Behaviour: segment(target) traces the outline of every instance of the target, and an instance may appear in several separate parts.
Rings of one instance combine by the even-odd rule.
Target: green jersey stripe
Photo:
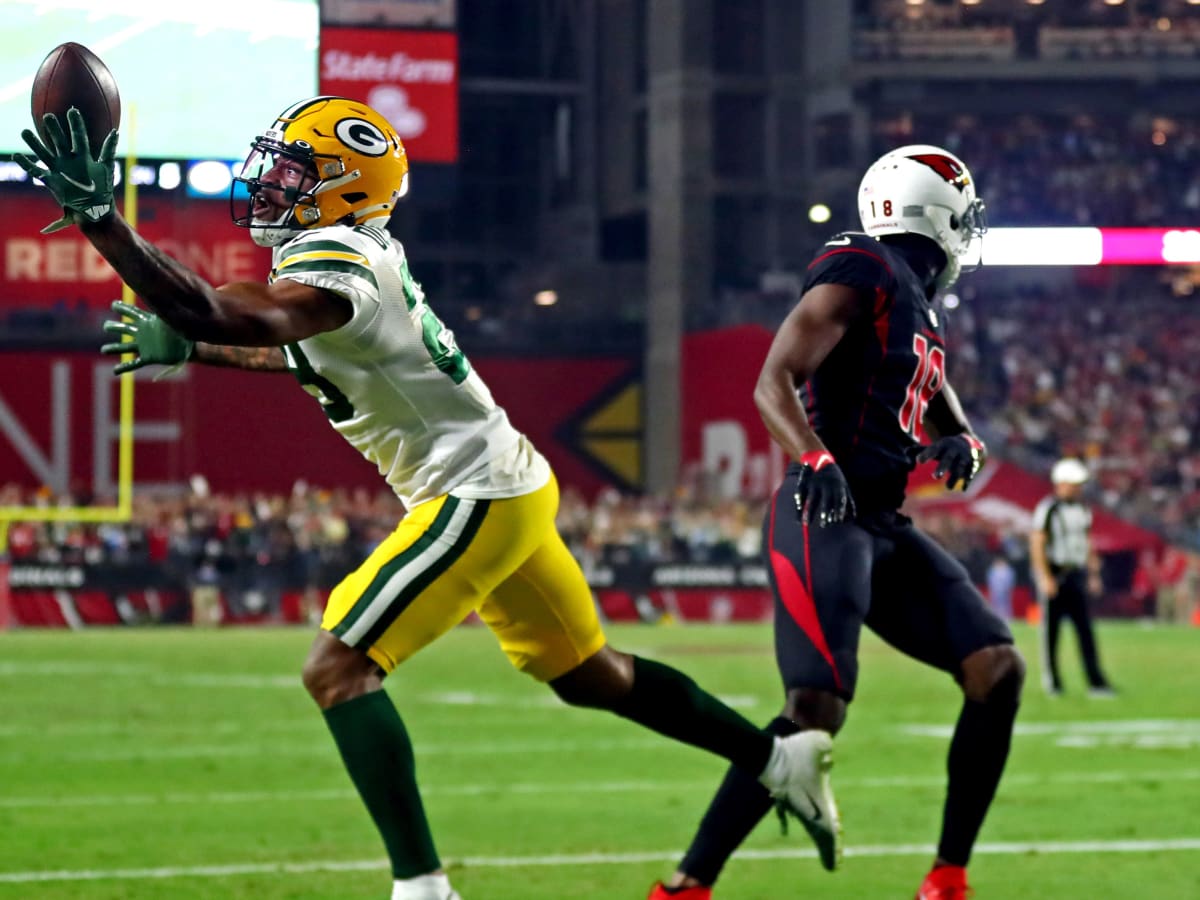
[[[446,530],[460,502],[458,498],[449,495],[429,528],[409,547],[388,562],[384,564],[363,593],[332,631],[338,638],[344,638],[358,622],[387,585],[391,578],[406,566],[416,562]]]
[[[376,227],[368,225],[359,225],[352,228],[354,232],[370,239],[379,245],[382,249],[387,250],[390,245],[390,240],[386,232]]]
[[[392,622],[404,608],[391,609],[407,589],[407,584],[391,584],[392,580],[406,570],[419,576],[423,571],[436,564],[441,555],[451,553],[455,559],[462,551],[454,552],[462,536],[462,529],[471,511],[472,502],[449,496],[428,528],[412,545],[384,564],[356,602],[333,630],[334,634],[353,646],[358,646],[363,635],[382,617]]]
[[[327,240],[299,241],[293,242],[286,246],[276,266],[277,268],[289,258],[298,254],[323,251],[341,253],[347,253],[364,256],[361,251],[348,243],[325,239]]]
[[[420,594],[462,556],[472,542],[486,516],[490,504],[488,500],[467,501],[473,505],[460,536],[449,550],[404,587],[383,616],[378,619],[356,646],[365,649],[379,640],[387,629]]]
[[[276,268],[276,277],[289,277],[297,273],[310,272],[338,272],[359,277],[366,281],[378,292],[378,285],[377,280],[373,272],[369,267],[348,261],[329,259],[317,259],[297,262],[287,266],[285,271],[281,272]]]

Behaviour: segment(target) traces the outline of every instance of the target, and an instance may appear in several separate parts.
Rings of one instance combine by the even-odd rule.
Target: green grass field
[[[0,898],[386,898],[390,882],[383,851],[296,676],[310,637],[306,630],[128,630],[0,635]],[[724,769],[720,762],[603,714],[563,708],[546,689],[512,672],[483,629],[460,628],[407,666],[389,683],[414,736],[426,799],[444,859],[466,900],[537,900],[541,898],[642,898],[653,879],[670,871]],[[1076,675],[1062,699],[1044,698],[1033,666],[1013,756],[971,871],[978,898],[1198,898],[1200,889],[1200,631],[1105,624],[1100,639],[1121,697],[1088,701]],[[772,819],[762,824],[727,870],[718,897],[909,898],[928,865],[940,814],[946,736],[959,705],[953,685],[870,638],[864,643],[861,691],[838,745],[835,779],[849,849],[841,872],[823,873],[798,826],[784,839]],[[612,627],[613,644],[677,664],[760,722],[773,716],[780,698],[766,627]],[[1022,629],[1018,638],[1028,658],[1035,660],[1034,634]],[[1064,646],[1067,677],[1078,672],[1071,640]]]

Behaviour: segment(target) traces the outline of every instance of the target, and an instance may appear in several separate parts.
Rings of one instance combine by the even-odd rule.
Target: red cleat
[[[712,888],[707,886],[695,886],[672,892],[667,891],[666,887],[660,882],[656,882],[647,900],[712,900]]]
[[[965,867],[945,865],[936,867],[927,875],[914,900],[968,900],[974,893],[967,883]]]

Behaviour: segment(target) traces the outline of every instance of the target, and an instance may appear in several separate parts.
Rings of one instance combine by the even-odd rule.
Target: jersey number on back
[[[906,391],[904,402],[898,414],[898,419],[901,429],[919,441],[924,433],[923,420],[929,401],[942,388],[945,372],[945,353],[941,347],[931,346],[925,335],[913,334],[913,351],[917,358],[916,369]]]

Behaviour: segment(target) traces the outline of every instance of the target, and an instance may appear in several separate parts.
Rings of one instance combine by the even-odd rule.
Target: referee
[[[1089,478],[1088,468],[1078,458],[1063,458],[1055,464],[1051,473],[1054,492],[1042,500],[1035,509],[1029,541],[1031,567],[1039,602],[1043,608],[1042,649],[1043,685],[1048,695],[1057,696],[1063,692],[1057,660],[1058,637],[1063,617],[1068,618],[1074,623],[1091,696],[1112,696],[1114,692],[1100,667],[1089,609],[1089,595],[1100,595],[1102,588],[1099,557],[1091,547],[1092,512],[1080,500],[1084,484]]]

